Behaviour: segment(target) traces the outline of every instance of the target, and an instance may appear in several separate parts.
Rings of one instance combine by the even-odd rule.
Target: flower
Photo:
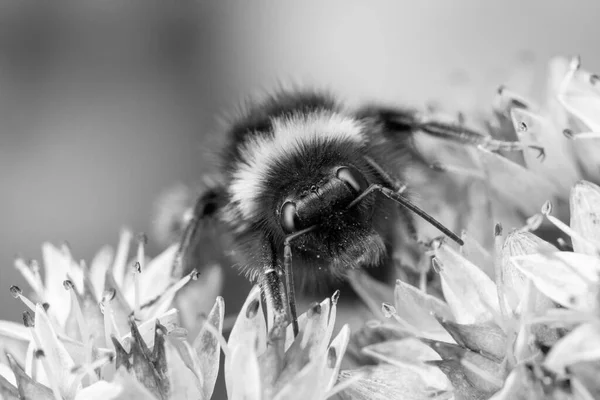
[[[229,399],[326,399],[344,387],[334,387],[349,338],[349,329],[346,324],[330,344],[335,322],[339,292],[319,303],[315,303],[304,313],[298,317],[299,333],[294,339],[291,324],[283,337],[275,337],[270,333],[272,314],[270,307],[263,307],[260,289],[256,285],[251,291],[240,311],[229,337],[225,358],[225,377]]]
[[[394,305],[383,303],[381,311],[373,310],[384,321],[392,317],[397,323],[370,323],[367,338],[362,333],[362,352],[377,361],[403,368],[418,366],[420,373],[432,380],[435,374],[426,368],[434,366],[446,374],[452,385],[446,392],[460,398],[487,398],[493,395],[498,399],[527,398],[544,398],[562,395],[575,398],[595,398],[600,392],[600,387],[589,370],[600,368],[600,243],[593,239],[599,234],[598,224],[593,223],[592,215],[600,214],[600,187],[582,180],[571,191],[571,228],[551,215],[547,204],[543,209],[544,215],[572,238],[575,252],[561,250],[531,233],[528,227],[513,231],[503,241],[501,227],[496,228],[496,256],[486,255],[495,272],[495,282],[470,260],[471,254],[458,252],[442,241],[433,241],[432,248],[434,268],[439,273],[444,301],[398,279],[394,290],[374,281],[365,274],[354,275],[353,284],[363,289],[359,291],[371,305],[384,295],[394,298]],[[403,380],[391,382],[393,373],[386,364],[382,373],[388,375],[386,397],[406,389]],[[369,343],[376,335],[384,341]],[[471,243],[471,248],[482,248]],[[419,398],[431,398],[425,394]]]
[[[177,248],[173,245],[151,261],[145,254],[145,237],[139,236],[136,258],[128,263],[128,248],[133,235],[124,229],[115,257],[110,247],[103,248],[94,259],[89,268],[82,262],[76,264],[67,246],[58,248],[50,244],[42,245],[46,278],[43,282],[37,263],[27,264],[19,258],[15,263],[32,287],[37,304],[27,298],[17,286],[11,287],[11,293],[30,309],[24,313],[24,326],[8,321],[0,321],[0,347],[6,355],[0,371],[0,393],[9,398],[16,393],[23,399],[36,398],[68,399],[91,398],[91,393],[105,393],[104,398],[126,398],[123,391],[149,392],[156,399],[181,398],[181,390],[199,394],[196,398],[210,398],[218,372],[220,344],[215,337],[221,333],[224,311],[223,300],[219,297],[192,346],[185,341],[186,332],[180,325],[180,311],[171,307],[179,290],[194,281],[205,297],[215,298],[220,289],[221,271],[217,266],[207,269],[200,280],[195,270],[180,279],[171,273]],[[183,376],[187,368],[195,378],[188,377],[185,385],[172,383]],[[201,312],[205,304],[200,301],[193,313]],[[131,385],[133,375],[139,384]]]

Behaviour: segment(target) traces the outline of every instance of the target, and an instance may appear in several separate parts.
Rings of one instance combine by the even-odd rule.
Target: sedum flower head
[[[461,398],[528,399],[562,398],[591,399],[600,395],[600,384],[593,377],[600,365],[600,243],[594,239],[600,232],[599,225],[591,222],[600,211],[600,187],[581,180],[571,190],[571,227],[551,216],[548,205],[544,205],[543,214],[572,238],[574,251],[562,251],[525,229],[515,230],[504,239],[500,227],[496,227],[496,255],[474,255],[465,251],[466,247],[482,248],[469,242],[458,252],[443,241],[434,241],[432,248],[434,269],[439,273],[444,301],[420,289],[398,280],[393,291],[363,275],[355,276],[354,283],[369,303],[375,304],[384,295],[394,299],[394,304],[383,303],[382,310],[374,310],[381,318],[380,322],[370,323],[355,340],[360,342],[359,351],[379,364],[375,369],[389,378],[376,385],[367,377],[358,388],[375,387],[388,398],[401,391],[406,392],[406,368],[418,368],[424,379],[411,382],[413,398],[430,398],[433,392],[436,396]],[[425,381],[430,385],[439,370],[446,375],[452,385],[439,391],[419,391]],[[492,279],[472,259],[491,261],[495,273]],[[403,379],[392,379],[393,373],[402,374]]]
[[[33,289],[35,302],[26,297],[18,286],[11,287],[11,293],[30,309],[23,314],[23,325],[0,320],[0,394],[7,399],[82,399],[97,398],[110,399],[143,398],[151,399],[210,398],[219,368],[220,337],[224,312],[223,300],[218,298],[196,339],[191,344],[186,341],[186,331],[180,327],[180,311],[172,307],[178,291],[192,282],[208,298],[214,299],[220,289],[221,271],[216,266],[201,275],[194,271],[180,278],[171,273],[177,249],[174,245],[152,260],[145,256],[145,237],[139,236],[136,258],[128,260],[128,250],[132,234],[124,230],[115,255],[110,248],[102,248],[89,267],[75,261],[67,247],[58,248],[50,244],[43,244],[45,277],[43,281],[36,262],[27,264],[19,258],[15,263]],[[199,302],[196,307],[196,313],[208,304]]]

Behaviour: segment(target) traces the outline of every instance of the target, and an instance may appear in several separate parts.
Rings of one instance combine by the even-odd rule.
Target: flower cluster
[[[600,229],[598,223],[600,212],[600,188],[589,181],[600,182],[597,152],[600,125],[598,77],[581,69],[578,58],[570,61],[560,58],[551,63],[548,101],[543,108],[505,88],[499,91],[493,120],[486,122],[496,138],[512,132],[523,143],[538,143],[546,150],[543,161],[525,151],[522,157],[496,154],[484,148],[441,153],[447,171],[457,172],[463,179],[466,195],[479,200],[478,205],[461,213],[463,225],[471,227],[476,234],[463,235],[466,244],[458,251],[441,240],[430,242],[428,257],[439,279],[439,287],[417,288],[398,279],[394,289],[372,280],[366,274],[355,274],[351,282],[379,320],[371,321],[351,338],[348,351],[357,364],[372,364],[371,369],[391,371],[377,379],[372,375],[359,381],[346,392],[348,398],[445,398],[544,399],[548,398],[591,399],[600,397],[600,385],[594,377],[600,369]],[[562,231],[553,244],[533,234],[540,226],[547,231]],[[501,225],[518,226],[504,238]],[[438,373],[443,372],[450,384],[445,387]],[[455,165],[463,159],[470,160],[471,166]],[[492,220],[500,221],[492,236]],[[523,226],[522,215],[533,215]],[[570,214],[570,225],[561,223]]]
[[[440,151],[440,147],[431,147],[445,172],[458,178],[445,188],[462,191],[458,205],[451,202],[437,210],[468,230],[463,235],[465,245],[457,250],[440,238],[423,245],[427,257],[416,257],[419,288],[399,279],[393,288],[358,271],[350,273],[350,283],[375,317],[351,335],[349,325],[337,324],[339,293],[311,305],[298,319],[299,333],[295,336],[290,325],[284,333],[272,331],[273,311],[256,286],[251,290],[232,327],[227,341],[223,338],[225,306],[220,296],[222,272],[218,265],[182,276],[173,266],[178,247],[172,246],[152,260],[145,255],[145,237],[139,236],[136,256],[128,258],[133,234],[123,230],[117,251],[104,247],[89,265],[75,261],[68,246],[43,245],[44,278],[37,263],[17,259],[15,265],[30,285],[34,295],[27,297],[18,286],[9,288],[26,309],[22,324],[0,320],[0,399],[101,400],[146,399],[211,399],[221,365],[229,398],[263,400],[344,398],[349,399],[600,399],[600,275],[600,187],[590,182],[600,182],[597,140],[600,136],[600,78],[581,69],[579,60],[556,59],[551,65],[548,103],[541,107],[503,87],[494,105],[495,118],[485,124],[497,139],[514,135],[523,155],[505,154],[490,141],[478,147]],[[546,241],[532,233],[541,227],[560,232],[559,238]],[[544,161],[527,149],[530,143],[544,147]],[[431,264],[437,279],[428,283],[426,277]],[[164,225],[173,226],[173,217],[165,216]],[[518,227],[505,235],[501,226]],[[192,340],[185,328],[199,332]]]
[[[435,241],[432,245],[434,267],[440,276],[445,302],[399,280],[393,290],[362,275],[354,278],[369,302],[374,303],[384,295],[394,299],[394,304],[383,303],[380,322],[392,317],[395,322],[370,323],[362,338],[363,342],[377,334],[385,340],[364,347],[362,351],[373,358],[403,368],[417,369],[428,386],[440,381],[430,368],[435,367],[446,374],[452,385],[445,394],[461,398],[488,398],[493,395],[494,399],[596,398],[600,393],[600,384],[592,375],[600,367],[600,246],[589,239],[598,235],[599,227],[591,217],[600,212],[600,187],[584,181],[575,185],[571,193],[572,216],[571,228],[548,216],[573,239],[573,251],[562,251],[528,231],[527,227],[512,232],[503,240],[501,227],[496,227],[496,254],[471,254],[463,251],[458,252],[442,241]],[[414,394],[412,398],[431,398],[422,393],[422,386],[396,379],[388,381],[390,395],[401,392]],[[471,260],[486,258],[495,268],[495,281]],[[367,380],[364,385],[374,385]]]
[[[41,276],[38,263],[16,259],[15,265],[31,286],[36,303],[25,296],[19,287],[11,286],[11,293],[29,309],[23,315],[23,325],[0,320],[0,362],[0,393],[4,399],[66,399],[187,398],[210,398],[219,370],[220,337],[224,314],[223,298],[216,297],[220,290],[221,272],[217,267],[207,269],[199,280],[199,274],[194,271],[181,278],[173,276],[172,269],[177,249],[174,245],[152,260],[145,256],[145,237],[139,236],[136,258],[128,260],[129,247],[133,236],[129,231],[123,230],[116,253],[107,247],[101,250],[88,267],[84,262],[76,263],[68,247],[58,248],[50,244],[43,244],[44,281]],[[186,341],[186,332],[180,325],[180,311],[171,307],[178,292],[187,285],[193,285],[213,302],[217,299],[195,340],[191,344]],[[195,304],[201,310],[210,304]]]
[[[250,293],[239,314],[226,342],[222,335],[224,316],[224,300],[215,294],[219,291],[220,271],[217,267],[200,275],[194,271],[177,281],[170,273],[177,247],[170,247],[153,260],[145,259],[144,238],[139,239],[137,258],[127,261],[128,246],[132,238],[130,231],[123,231],[115,258],[108,247],[100,251],[89,268],[83,263],[75,263],[67,246],[59,249],[47,243],[43,247],[45,278],[43,283],[37,263],[26,264],[21,258],[15,264],[33,288],[37,304],[25,296],[20,288],[13,286],[10,291],[30,309],[23,314],[24,325],[0,320],[0,346],[3,350],[4,362],[0,364],[0,394],[2,399],[76,399],[145,399],[154,400],[211,398],[219,370],[221,349],[226,356],[224,365],[228,394],[231,399],[326,399],[345,387],[335,385],[350,334],[348,326],[343,327],[332,341],[339,292],[319,303],[315,303],[299,318],[300,334],[295,338],[290,325],[282,338],[269,335],[272,316],[270,308],[262,303],[260,290],[256,286]],[[186,330],[181,327],[179,311],[171,307],[177,292],[194,281],[200,284],[195,289],[217,299],[207,316],[203,317],[199,335],[189,343]],[[204,304],[194,304],[200,310]]]

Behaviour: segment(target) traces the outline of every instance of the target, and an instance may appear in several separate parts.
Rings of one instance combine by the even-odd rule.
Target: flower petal
[[[70,355],[61,341],[59,341],[49,319],[42,306],[38,304],[36,307],[34,330],[38,346],[44,352],[44,356],[48,362],[45,366],[49,365],[53,371],[46,370],[46,374],[50,377],[51,380],[55,380],[62,395],[68,398],[73,398],[77,389],[73,384],[77,378],[73,371],[75,364]]]
[[[165,359],[164,341],[160,335],[161,343],[155,343],[153,352],[148,348],[136,326],[135,321],[130,320],[130,324],[132,336],[130,343],[131,349],[130,353],[132,370],[137,380],[156,397],[161,398],[167,397],[169,392],[169,382],[165,372],[164,357]],[[155,362],[155,357],[153,357],[153,353],[161,356],[163,363]]]
[[[400,280],[397,280],[394,292],[394,301],[398,316],[414,327],[420,330],[425,337],[451,341],[452,339],[442,327],[436,318],[436,316],[446,320],[453,320],[454,318],[448,305],[434,296],[428,294],[419,289]]]
[[[178,245],[172,245],[156,257],[148,262],[138,276],[140,293],[139,292],[140,303],[144,304],[153,299],[159,297],[173,283],[179,278],[172,277],[172,268],[175,256],[178,249]],[[133,304],[133,300],[135,296],[134,289],[133,285],[124,293],[130,304]]]
[[[286,382],[285,386],[280,390],[274,398],[274,400],[291,400],[318,399],[324,397],[325,393],[318,392],[320,387],[317,383],[323,368],[322,357],[312,361],[306,365]]]
[[[299,325],[302,320],[302,326],[300,329],[301,334],[294,339],[292,327],[288,326],[286,337],[286,350],[289,354],[297,349],[301,351],[308,351],[308,355],[309,359],[313,359],[319,355],[323,354],[329,344],[333,330],[333,326],[335,321],[335,310],[332,310],[332,302],[330,298],[327,298],[319,304],[316,303],[299,317]],[[302,346],[299,345],[302,341]],[[287,347],[289,342],[290,347]],[[332,317],[331,312],[334,313]]]
[[[67,280],[72,272],[71,263],[72,260],[68,257],[60,250],[50,243],[44,243],[42,246],[42,254],[44,262],[45,274],[45,297],[42,301],[52,300],[52,307],[50,311],[56,318],[60,326],[64,326],[71,308],[71,302],[69,293],[63,289],[62,283]],[[81,288],[80,284],[77,288]]]
[[[452,382],[466,387],[462,381],[463,379],[471,386],[478,391],[487,392],[493,392],[501,388],[504,377],[505,370],[503,364],[494,361],[482,355],[456,345],[442,342],[422,339],[443,358],[443,361],[435,361],[429,362],[429,364],[439,366]]]
[[[267,336],[267,328],[261,302],[261,292],[259,286],[254,286],[250,292],[240,311],[229,336],[228,345],[232,354],[231,359],[225,358],[225,377],[227,389],[227,393],[231,396],[233,392],[234,379],[241,379],[234,374],[242,366],[237,366],[233,363],[234,357],[234,352],[239,347],[243,347],[249,343],[256,343],[256,347],[248,355],[256,358],[257,354],[261,354],[266,350]],[[242,351],[241,355],[237,353],[237,361],[245,363],[243,368],[253,366],[255,362],[257,366],[258,361],[243,360],[239,357],[247,356]],[[260,385],[256,391],[256,396],[260,396]],[[249,386],[249,390],[253,393],[255,388]]]
[[[600,326],[596,323],[587,323],[579,326],[570,333],[555,344],[548,354],[544,362],[545,366],[558,373],[563,373],[566,367],[579,362],[600,360]]]
[[[128,320],[133,311],[127,302],[120,288],[114,278],[112,270],[107,270],[105,277],[105,286],[102,301],[110,303],[110,310],[112,310],[112,314],[117,330],[122,333],[129,331],[129,325]],[[108,297],[107,294],[111,294]],[[106,310],[106,304],[105,306],[105,312]]]
[[[531,111],[519,108],[512,108],[511,113],[514,129],[520,141],[529,143],[534,142],[543,147],[546,154],[543,160],[537,158],[535,153],[527,151],[523,154],[526,162],[527,168],[543,176],[554,183],[561,193],[568,191],[578,178],[579,174],[576,163],[572,162],[572,153],[571,144],[562,131],[565,127],[559,127],[550,119]]]
[[[115,375],[114,380],[107,385],[101,381],[82,390],[77,395],[76,400],[128,400],[132,399],[149,400],[158,400],[130,374],[123,368],[119,368]],[[114,389],[119,388],[118,392]],[[94,387],[94,390],[89,389]]]
[[[500,261],[501,269],[502,288],[505,296],[512,311],[516,311],[525,293],[528,279],[522,271],[517,268],[511,260],[514,256],[519,256],[540,253],[549,253],[559,251],[556,247],[529,232],[517,231],[509,233],[502,248]]]
[[[220,358],[220,344],[219,340],[210,330],[205,327],[200,332],[193,344],[194,349],[199,361],[202,375],[203,393],[205,399],[210,399],[212,394],[219,370]],[[206,320],[205,324],[211,324],[220,335],[222,331],[225,308],[223,297],[218,296],[214,305]]]
[[[477,353],[479,353],[500,362],[505,356],[507,345],[507,337],[503,330],[494,323],[488,323],[469,325],[458,324],[450,321],[441,321],[442,325],[452,336],[457,343]]]
[[[516,267],[532,280],[536,287],[545,295],[565,307],[583,311],[593,311],[596,307],[596,296],[594,286],[598,281],[598,275],[600,271],[600,259],[581,254],[566,252],[556,252],[549,254],[537,254],[514,257],[512,260]]]
[[[344,357],[350,337],[350,330],[348,325],[344,325],[338,334],[333,340],[327,350],[326,363],[321,375],[318,380],[319,389],[318,393],[325,393],[331,390],[337,380],[342,361]]]
[[[580,181],[571,189],[570,200],[570,207],[571,214],[570,227],[591,243],[600,243],[600,187],[592,183],[585,181]],[[587,254],[593,256],[597,255],[596,250],[594,246],[577,238],[572,238],[574,252]]]
[[[216,264],[205,270],[201,275],[194,270],[189,273],[178,281],[170,285],[159,297],[152,300],[142,307],[143,318],[148,319],[155,318],[155,316],[163,313],[171,307],[176,295],[187,286],[191,286],[190,291],[197,296],[187,296],[188,307],[179,307],[181,312],[186,314],[185,320],[195,320],[197,317],[198,308],[204,309],[203,311],[208,312],[214,299],[220,291],[222,279],[222,274],[221,267]],[[189,303],[195,303],[195,308],[189,308]],[[193,310],[196,312],[192,315],[188,314]]]
[[[600,362],[596,361],[594,362],[583,362],[572,364],[569,368],[570,373],[573,375],[571,381],[573,388],[573,393],[576,395],[580,395],[583,397],[574,397],[583,400],[600,399],[600,383],[598,379],[600,375]]]
[[[340,372],[340,384],[349,379],[353,379],[353,376],[367,374],[342,392],[342,398],[357,400],[388,400],[392,399],[421,400],[431,399],[431,394],[442,391],[450,391],[451,387],[444,374],[430,374],[428,369],[423,369],[423,374],[410,367],[401,368],[383,364],[374,367],[365,367],[355,370],[348,370]]]
[[[223,268],[217,264],[213,264],[204,268],[196,281],[192,281],[176,293],[175,298],[175,305],[180,311],[182,326],[189,330],[192,335],[197,334],[202,327],[199,323],[198,315],[207,314],[211,311],[215,298],[221,294],[224,280],[224,275]]]
[[[77,393],[75,400],[115,400],[123,397],[121,395],[123,391],[122,385],[112,382],[103,381],[99,381],[89,386],[84,388]]]
[[[137,328],[142,338],[148,347],[152,348],[154,344],[156,321],[158,320],[166,330],[168,334],[179,326],[178,322],[179,318],[178,310],[173,308],[160,316],[155,320],[149,320],[137,326]],[[128,343],[131,343],[132,334],[130,331],[120,339],[127,351],[129,349]]]
[[[440,356],[430,347],[417,338],[408,338],[400,340],[387,341],[367,346],[363,350],[364,353],[384,362],[401,367],[403,367],[409,364],[417,365],[424,367],[424,361],[440,360]]]
[[[89,269],[89,278],[93,285],[95,294],[97,299],[101,299],[105,287],[104,282],[106,274],[106,271],[110,269],[114,258],[114,249],[110,246],[103,246],[96,254],[92,260]]]
[[[242,337],[247,341],[247,345],[238,345],[231,348],[231,360],[228,374],[226,368],[226,378],[228,398],[232,400],[260,400],[262,396],[262,389],[261,378],[256,348],[253,344],[261,342],[256,340],[256,332],[250,331]],[[264,318],[261,314],[260,318]]]
[[[4,364],[0,364],[0,399],[13,400],[19,400],[19,395],[17,387],[17,383],[15,375],[12,371],[10,367]]]
[[[442,372],[444,372],[452,384],[456,398],[472,399],[486,399],[500,388],[494,385],[490,388],[483,380],[475,379],[477,385],[472,382],[473,377],[469,379],[467,370],[463,366],[460,361],[454,360],[444,360],[440,361],[434,361],[429,364],[437,366]],[[483,384],[487,390],[480,389],[479,384]]]
[[[435,251],[436,256],[443,266],[440,272],[443,292],[447,302],[451,309],[457,323],[466,324],[484,323],[500,316],[496,285],[483,271],[445,244],[441,244]]]
[[[55,400],[55,397],[51,389],[35,381],[25,373],[25,371],[19,366],[11,355],[7,354],[8,361],[17,381],[19,398],[26,400]],[[13,392],[9,388],[8,391]]]
[[[592,82],[590,73],[578,67],[571,67],[564,79],[562,83],[561,90],[557,96],[562,105],[572,114],[578,118],[588,126],[593,131],[600,131],[600,118],[597,111],[600,106],[600,93],[597,87]]]
[[[510,203],[525,215],[532,215],[539,211],[540,204],[542,204],[549,199],[554,199],[558,194],[556,185],[543,176],[525,168],[497,154],[486,150],[481,150],[481,158],[490,174],[493,178],[489,182],[492,189],[502,198],[510,201]]]
[[[197,379],[193,372],[184,364],[175,347],[166,340],[165,345],[168,378],[169,380],[169,398],[186,400],[191,399],[208,399],[211,397],[204,397],[202,392],[199,388]]]

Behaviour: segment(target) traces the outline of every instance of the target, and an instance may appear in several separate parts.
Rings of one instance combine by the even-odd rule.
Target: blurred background
[[[486,2],[475,0],[399,1],[317,0],[289,1],[206,1],[148,2],[61,1],[43,2],[3,0],[0,11],[0,319],[20,320],[21,304],[9,296],[10,284],[26,286],[13,267],[14,255],[39,259],[42,241],[69,242],[77,258],[90,259],[103,244],[116,244],[119,229],[126,225],[137,231],[151,232],[154,202],[164,190],[179,182],[194,184],[215,167],[215,151],[222,141],[216,118],[250,95],[264,92],[283,82],[329,88],[353,105],[365,98],[419,106],[433,100],[457,107],[470,105],[466,87],[476,87],[476,98],[491,102],[496,87],[510,77],[516,66],[527,61],[537,74],[538,89],[544,85],[543,70],[550,56],[581,54],[586,70],[599,70],[597,1],[517,0]],[[224,294],[229,312],[238,309],[246,292],[230,290],[243,281],[229,268]],[[160,248],[151,235],[149,254],[156,255]]]

